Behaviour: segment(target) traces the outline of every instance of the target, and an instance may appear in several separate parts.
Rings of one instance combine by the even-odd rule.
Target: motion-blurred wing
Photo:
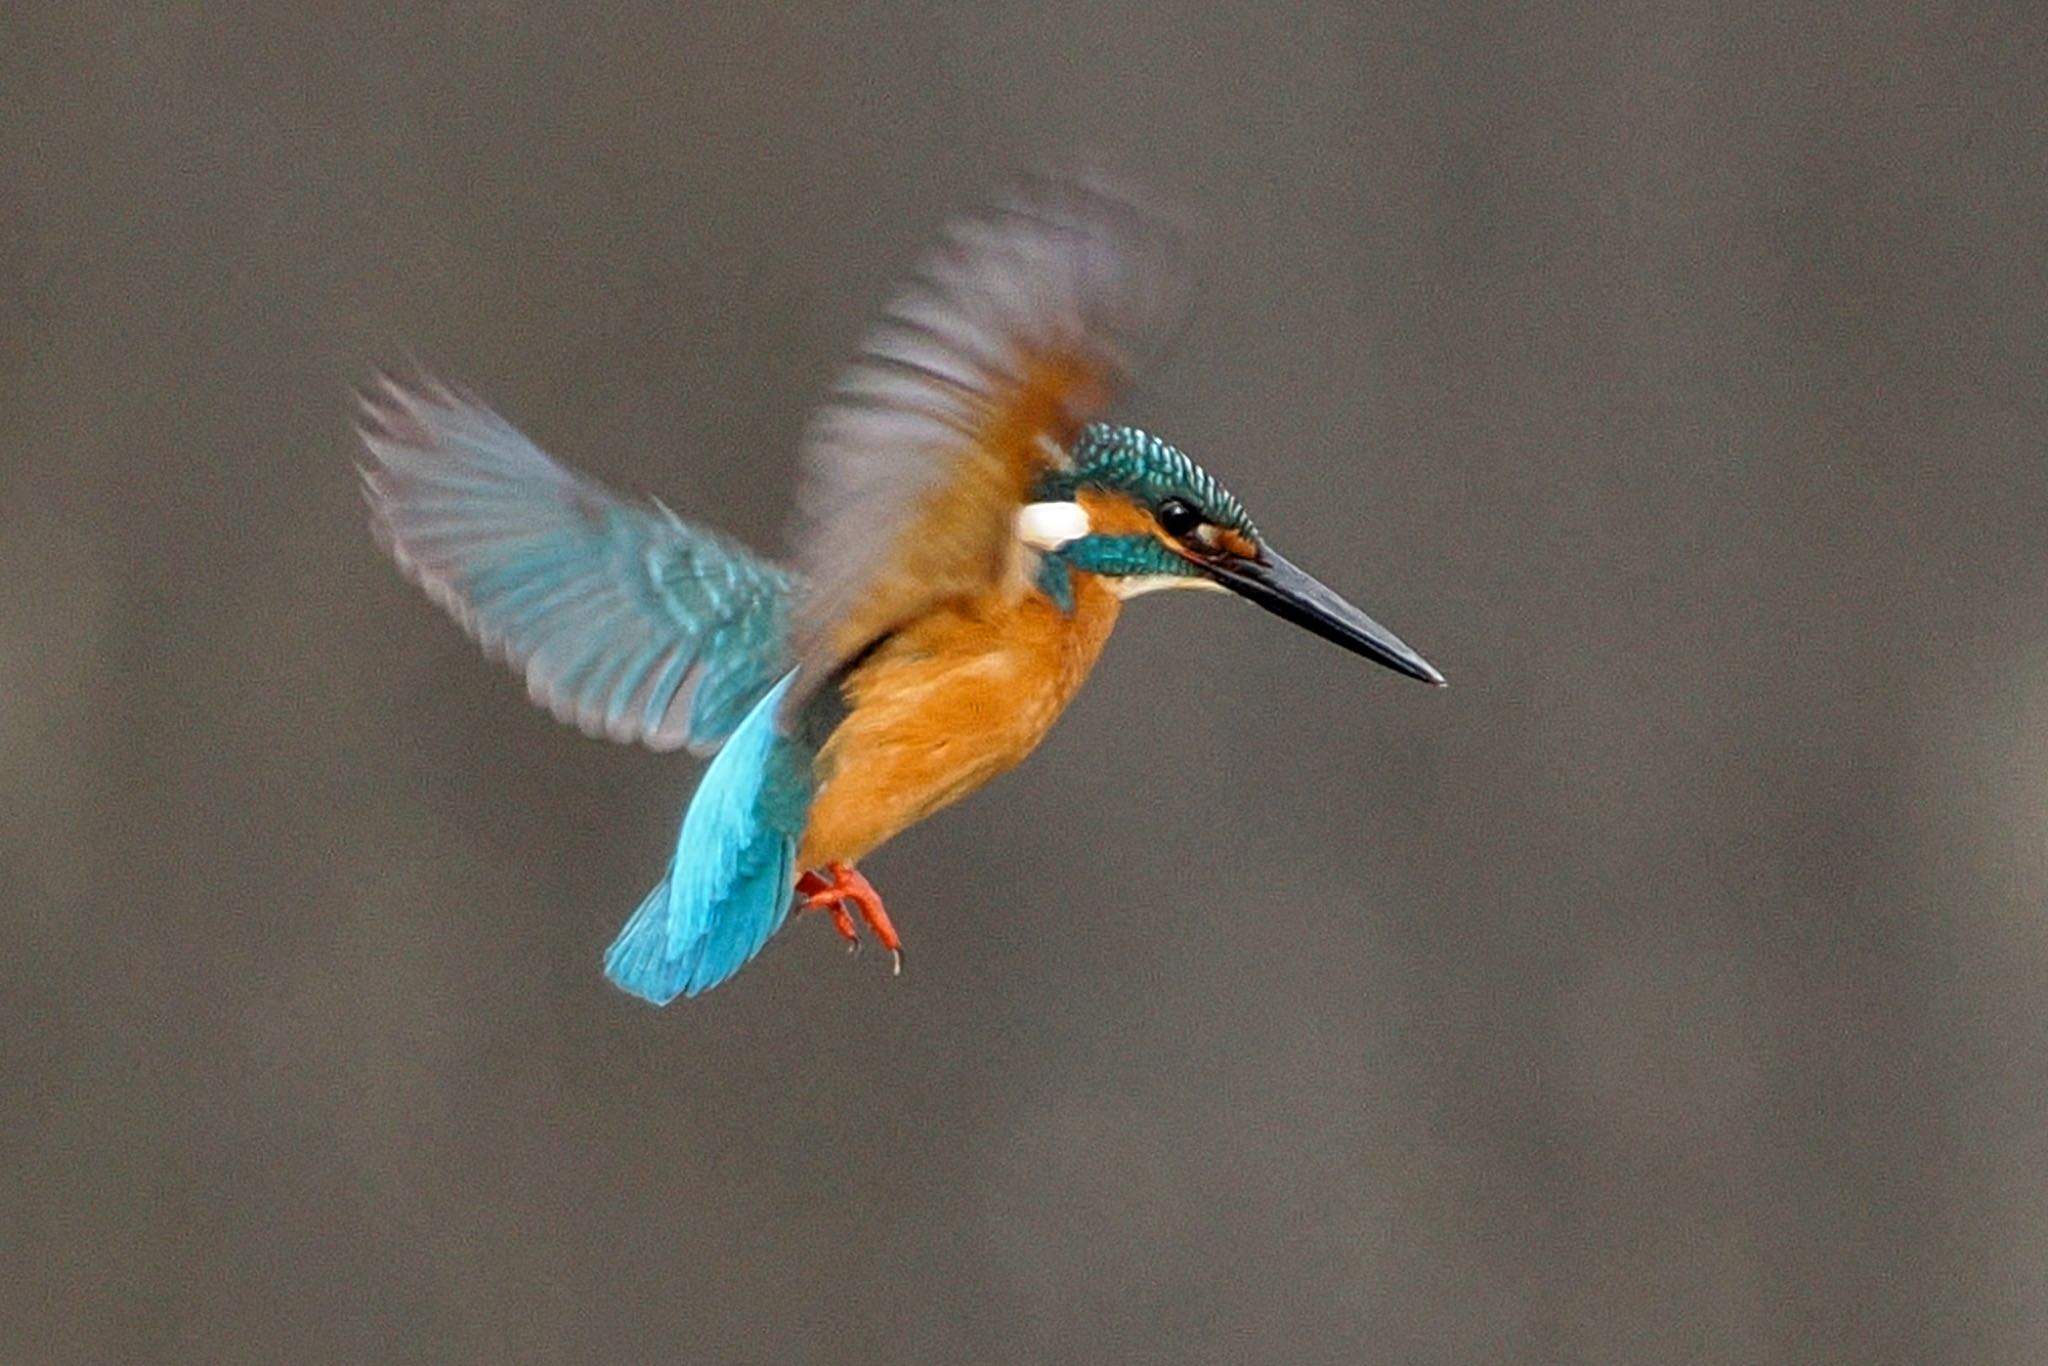
[[[1107,184],[1089,179],[1040,177],[1025,182],[989,212],[955,222],[868,339],[808,432],[798,552],[810,587],[799,614],[797,649],[801,671],[790,706],[874,640],[939,602],[983,591],[998,583],[1011,561],[1014,516],[1042,471],[1065,460],[1065,450],[1147,352],[1162,342],[1181,312],[1185,271],[1181,234],[1165,219]]]
[[[586,733],[667,750],[687,745],[701,753],[716,748],[789,666],[787,630],[794,576],[715,533],[685,523],[661,505],[628,503],[596,483],[558,464],[498,415],[433,383],[414,387],[387,380],[364,398],[361,436],[370,457],[362,472],[377,537],[396,563],[479,642],[523,673],[534,700]]]

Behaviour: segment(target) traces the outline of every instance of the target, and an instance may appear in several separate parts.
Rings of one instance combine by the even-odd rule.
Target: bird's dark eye
[[[1190,504],[1180,498],[1170,498],[1161,502],[1156,511],[1156,517],[1162,529],[1170,536],[1178,540],[1186,540],[1205,522],[1202,514]]]

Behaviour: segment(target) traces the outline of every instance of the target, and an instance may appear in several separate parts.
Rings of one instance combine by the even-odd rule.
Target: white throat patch
[[[1205,578],[1167,574],[1156,574],[1108,578],[1103,580],[1117,596],[1127,600],[1153,591],[1180,589],[1227,591],[1219,584]]]

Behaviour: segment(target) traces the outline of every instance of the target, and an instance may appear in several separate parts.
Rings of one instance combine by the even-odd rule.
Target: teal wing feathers
[[[497,414],[432,382],[414,386],[387,380],[364,398],[361,434],[369,459],[361,471],[378,538],[398,565],[485,647],[522,672],[534,701],[585,732],[665,750],[686,746],[701,753],[717,748],[786,668],[794,575],[717,533],[685,522],[657,503],[632,503],[555,461]]]

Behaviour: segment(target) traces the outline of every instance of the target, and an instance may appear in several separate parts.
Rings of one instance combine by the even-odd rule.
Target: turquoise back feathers
[[[797,875],[794,858],[813,792],[813,746],[778,735],[774,713],[795,678],[792,672],[758,700],[710,765],[688,807],[669,868],[629,920],[605,955],[605,973],[616,986],[657,1006],[718,986],[752,958],[788,917]]]

